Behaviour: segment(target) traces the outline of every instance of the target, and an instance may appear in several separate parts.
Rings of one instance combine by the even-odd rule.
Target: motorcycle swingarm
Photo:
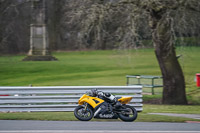
[[[126,109],[113,109],[113,112],[118,113],[122,112],[120,111],[130,112]]]

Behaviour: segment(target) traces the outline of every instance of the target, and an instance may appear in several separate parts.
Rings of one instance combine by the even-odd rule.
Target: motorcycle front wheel
[[[119,118],[123,121],[127,122],[131,122],[135,120],[136,120],[137,116],[137,112],[135,108],[128,105],[122,105],[121,108],[122,109],[126,111],[120,111],[122,112],[118,113]]]
[[[88,121],[92,119],[94,114],[91,108],[89,107],[88,106],[85,110],[85,107],[80,105],[76,107],[74,111],[74,116],[78,119],[82,121]]]

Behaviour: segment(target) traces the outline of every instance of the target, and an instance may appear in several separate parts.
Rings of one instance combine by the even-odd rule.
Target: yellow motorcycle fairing
[[[94,108],[104,102],[104,100],[100,99],[100,98],[88,96],[89,95],[84,94],[79,100],[78,103],[79,105],[83,105],[85,102],[89,104]]]
[[[132,99],[134,97],[122,97],[119,99],[118,100],[120,103],[125,104],[129,103]]]

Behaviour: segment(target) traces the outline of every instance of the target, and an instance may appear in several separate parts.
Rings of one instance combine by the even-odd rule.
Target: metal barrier
[[[113,93],[116,97],[127,96],[132,96],[133,98],[131,102],[130,101],[130,105],[135,107],[137,111],[142,111],[142,86],[50,86],[48,87],[0,87],[0,112],[34,112],[47,111],[45,112],[52,111],[73,111],[74,109],[77,105],[78,100],[81,96],[83,94],[87,91],[91,90],[92,89],[97,89],[101,91]]]
[[[154,92],[154,88],[163,87],[162,82],[162,77],[160,76],[144,75],[128,75],[126,76],[127,80],[127,84],[128,86],[135,85],[140,85],[144,87],[145,88],[151,88],[152,92],[152,95],[156,94]]]

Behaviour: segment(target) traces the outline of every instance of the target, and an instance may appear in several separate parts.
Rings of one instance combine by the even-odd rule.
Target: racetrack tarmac
[[[91,132],[100,133],[105,133],[103,132],[112,133],[143,133],[154,133],[152,132],[159,133],[172,133],[170,132],[179,133],[200,133],[200,124],[198,123],[177,123],[155,122],[124,122],[120,121],[116,122],[98,122],[92,121],[88,122],[76,121],[44,121],[22,120],[0,120],[0,133],[79,133],[93,133]]]

